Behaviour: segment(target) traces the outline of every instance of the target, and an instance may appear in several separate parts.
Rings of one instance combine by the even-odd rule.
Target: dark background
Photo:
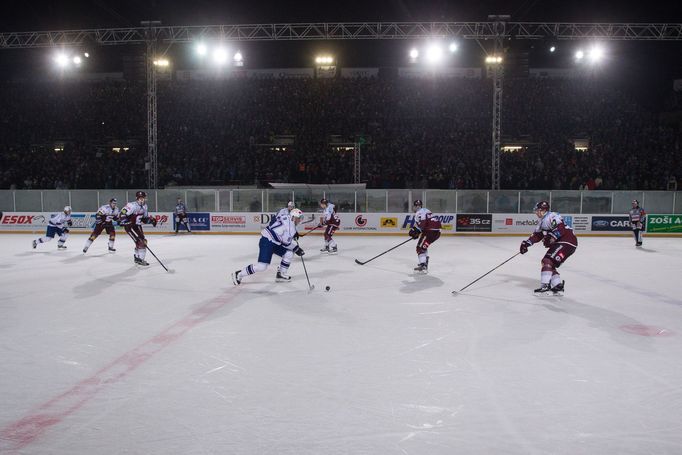
[[[4,4],[0,18],[0,31],[27,31],[140,26],[141,20],[160,20],[165,25],[190,25],[264,23],[370,21],[486,21],[488,14],[510,14],[513,21],[572,22],[627,22],[682,23],[682,8],[674,8],[674,2],[642,2],[530,0],[495,1],[489,0],[459,2],[440,0],[334,1],[220,1],[194,0],[190,1],[124,0],[113,2],[91,0],[60,2],[13,2]],[[419,43],[403,40],[383,41],[281,42],[242,42],[233,44],[245,54],[245,68],[290,67],[310,66],[315,55],[323,50],[335,55],[339,66],[397,67],[408,65],[407,53],[410,47]],[[682,42],[607,42],[608,60],[601,70],[616,83],[630,86],[645,101],[656,104],[671,91],[673,78],[682,78]],[[0,69],[3,79],[22,77],[43,76],[50,70],[51,54],[48,49],[0,51]],[[548,53],[549,42],[533,41],[512,42],[510,56],[528,51],[530,67],[567,67],[573,64],[572,57],[575,49],[583,43],[572,41],[558,43],[558,53]],[[124,57],[140,56],[143,50],[142,46],[112,46],[87,49],[93,56],[82,71],[122,71]],[[473,40],[460,41],[460,50],[450,64],[457,66],[481,66],[483,51]],[[176,45],[162,49],[172,61],[174,69],[190,69],[198,66],[191,45]]]

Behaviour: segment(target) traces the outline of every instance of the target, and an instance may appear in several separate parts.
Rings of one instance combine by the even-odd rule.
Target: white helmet
[[[73,211],[72,210],[71,206],[68,206],[68,205],[64,207],[64,213],[69,214]]]
[[[303,212],[299,209],[295,208],[290,211],[290,215],[292,220],[295,218],[302,218],[303,216]]]

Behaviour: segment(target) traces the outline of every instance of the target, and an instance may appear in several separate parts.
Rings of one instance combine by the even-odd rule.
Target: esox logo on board
[[[5,215],[2,219],[1,224],[20,225],[28,225],[36,223],[40,221],[44,222],[44,216],[26,215]]]

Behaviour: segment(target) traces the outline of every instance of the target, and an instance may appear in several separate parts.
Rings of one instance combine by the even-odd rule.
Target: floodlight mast
[[[152,61],[156,44],[193,43],[205,40],[226,41],[288,41],[311,40],[361,40],[450,39],[493,40],[495,54],[502,52],[502,44],[505,39],[541,40],[549,38],[554,40],[645,41],[682,41],[682,23],[577,23],[555,22],[512,22],[507,15],[492,15],[487,22],[364,22],[342,23],[295,23],[191,26],[163,26],[160,21],[143,21],[140,27],[123,28],[0,33],[0,49],[40,48],[49,47],[77,47],[92,43],[106,45],[147,44],[147,74],[149,174],[149,185],[152,190],[157,184],[156,69]],[[503,61],[493,66],[493,156],[491,189],[500,189],[499,151]]]

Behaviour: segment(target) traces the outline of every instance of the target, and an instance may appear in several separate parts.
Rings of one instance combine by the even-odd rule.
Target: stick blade
[[[359,265],[364,265],[364,262],[362,262],[357,259],[355,259],[355,262]]]

